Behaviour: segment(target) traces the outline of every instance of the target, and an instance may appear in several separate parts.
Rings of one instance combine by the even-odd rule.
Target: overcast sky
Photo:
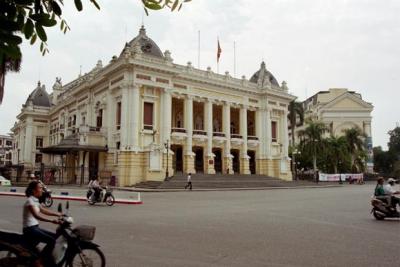
[[[289,91],[301,101],[319,91],[337,87],[348,88],[362,94],[363,99],[374,104],[372,124],[373,144],[386,148],[388,140],[387,132],[395,127],[400,120],[400,92],[397,87],[400,81],[400,1],[396,0],[236,0],[195,0],[184,5],[180,12],[152,12],[144,21],[147,33],[159,46],[162,51],[170,50],[175,63],[184,64],[190,61],[197,67],[198,30],[201,32],[201,51],[200,68],[205,69],[209,66],[216,72],[216,52],[218,35],[222,48],[220,74],[228,70],[233,76],[233,43],[236,42],[236,78],[244,75],[248,78],[258,69],[262,60],[280,83],[284,80],[288,83]],[[38,45],[23,44],[23,62],[21,73],[7,75],[5,96],[0,108],[0,134],[8,133],[28,95],[36,86],[38,80],[45,84],[49,94],[56,76],[62,77],[63,85],[77,77],[82,65],[82,73],[89,72],[100,58],[105,66],[113,55],[119,54],[125,43],[137,35],[144,13],[139,0],[99,0],[101,11],[96,9],[86,0],[83,12],[79,13],[74,9],[73,1],[65,1],[64,17],[72,30],[65,35],[57,27],[48,31],[50,53],[42,58]]]

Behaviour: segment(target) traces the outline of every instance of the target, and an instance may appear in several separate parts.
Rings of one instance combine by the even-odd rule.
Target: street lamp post
[[[165,180],[168,180],[169,176],[169,141],[168,138],[165,144],[164,142],[164,146],[166,149],[167,153],[166,168]]]

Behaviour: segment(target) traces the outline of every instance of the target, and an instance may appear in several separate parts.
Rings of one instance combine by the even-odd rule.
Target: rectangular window
[[[0,146],[2,146],[3,140],[0,140]]]
[[[73,115],[73,126],[77,125],[76,124],[76,115]]]
[[[144,125],[144,129],[151,130],[153,129],[153,103],[151,103],[145,102],[144,105],[143,121]]]
[[[117,130],[119,130],[121,126],[121,102],[118,102],[117,105],[116,122],[116,126]]]
[[[42,148],[43,146],[43,138],[41,137],[37,137],[36,140],[36,146],[37,150],[38,148]]]
[[[35,157],[35,163],[42,163],[42,154],[36,154]]]
[[[272,121],[271,124],[271,130],[272,138],[272,142],[277,142],[277,123],[276,121]]]
[[[102,123],[103,111],[101,108],[98,112],[97,120],[96,125],[96,127],[100,128],[102,127]]]

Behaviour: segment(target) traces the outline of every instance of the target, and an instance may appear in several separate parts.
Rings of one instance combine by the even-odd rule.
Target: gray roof
[[[28,97],[25,104],[27,105],[29,101],[32,101],[33,105],[37,106],[50,107],[51,105],[50,97],[49,97],[48,93],[47,93],[44,85],[42,85],[41,87],[40,82],[38,82],[38,86],[34,89]]]
[[[156,57],[160,57],[163,58],[164,56],[162,52],[156,43],[150,38],[146,35],[146,31],[143,25],[142,25],[139,31],[139,34],[132,40],[130,42],[126,44],[125,49],[128,45],[132,50],[138,42],[140,46],[143,53],[151,55]]]
[[[266,75],[266,76],[269,80],[272,85],[279,87],[279,84],[275,77],[272,74],[272,73],[267,70],[265,66],[265,62],[262,62],[259,70],[253,74],[251,78],[250,77],[250,82],[257,83],[258,83],[259,75],[260,71],[263,69]]]

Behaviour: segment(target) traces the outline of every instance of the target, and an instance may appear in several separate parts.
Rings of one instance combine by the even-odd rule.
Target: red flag
[[[218,40],[217,55],[217,62],[219,62],[220,57],[222,50],[220,46],[219,39]]]

